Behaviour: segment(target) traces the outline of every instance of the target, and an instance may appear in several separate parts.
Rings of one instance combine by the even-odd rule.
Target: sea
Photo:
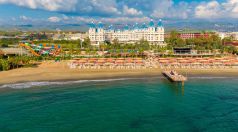
[[[33,82],[4,85],[0,86],[0,132],[17,132],[21,131],[28,132],[75,132],[167,132],[238,132],[238,77],[210,77],[197,76],[195,77],[190,77],[184,86],[177,83],[172,83],[162,77],[144,77],[91,80],[71,81],[49,82]]]

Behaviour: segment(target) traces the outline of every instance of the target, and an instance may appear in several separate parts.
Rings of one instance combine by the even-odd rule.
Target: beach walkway
[[[187,81],[187,77],[184,76],[175,71],[163,71],[162,74],[169,80],[173,82],[183,82]]]

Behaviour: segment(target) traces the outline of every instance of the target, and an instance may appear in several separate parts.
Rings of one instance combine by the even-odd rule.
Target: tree
[[[150,45],[148,41],[143,39],[141,39],[138,46],[140,47],[138,49],[142,51],[149,50],[150,49]]]
[[[82,40],[79,39],[78,41],[77,48],[82,48],[81,45],[82,44]]]
[[[166,41],[168,44],[168,45],[170,48],[175,47],[185,47],[186,45],[185,41],[179,37],[179,33],[175,30],[173,30],[172,32],[171,30],[170,37],[171,38],[166,39]]]
[[[107,47],[107,44],[106,43],[102,43],[102,45],[101,43],[99,47],[100,49],[100,50],[104,52]]]
[[[0,70],[5,71],[9,70],[10,68],[10,66],[8,60],[2,59],[0,59],[0,67],[1,69]]]
[[[119,41],[116,37],[113,41],[114,46],[115,45],[118,45],[119,43]]]
[[[83,47],[85,48],[89,48],[91,45],[91,41],[89,37],[87,37],[83,42]]]

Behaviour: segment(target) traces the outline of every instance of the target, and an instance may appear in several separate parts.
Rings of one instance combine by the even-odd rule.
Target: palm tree
[[[6,71],[10,69],[10,66],[8,60],[2,59],[0,61],[1,69],[2,71]]]
[[[108,46],[104,43],[103,43],[101,44],[100,45],[100,50],[104,52],[107,47]]]

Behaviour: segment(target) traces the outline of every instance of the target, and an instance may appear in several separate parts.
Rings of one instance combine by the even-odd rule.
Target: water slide
[[[24,48],[28,50],[35,56],[40,56],[40,53],[39,55],[36,51],[35,53],[35,50],[34,50],[29,46],[25,44],[21,43],[20,45],[19,43],[19,46]]]
[[[39,46],[32,44],[26,43],[22,43],[18,45],[21,47],[23,47],[30,51],[34,56],[49,55],[55,56],[60,54],[61,52],[61,47],[56,45],[52,45],[51,47],[47,47],[45,44],[44,47],[41,43]]]

